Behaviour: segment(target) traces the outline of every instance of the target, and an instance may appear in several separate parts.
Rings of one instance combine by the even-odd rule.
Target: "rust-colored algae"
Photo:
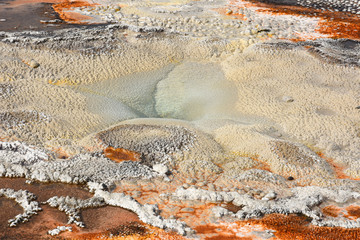
[[[136,234],[141,235],[145,234],[148,230],[143,225],[138,218],[136,214],[128,210],[116,207],[108,206],[97,208],[92,208],[83,210],[81,214],[83,220],[86,225],[86,228],[77,228],[76,226],[76,231],[65,233],[61,235],[70,239],[95,239],[101,236],[111,235],[115,236],[122,235],[132,235]]]
[[[201,239],[210,240],[224,239],[243,240],[252,240],[263,239],[256,236],[253,232],[262,232],[266,230],[263,225],[259,224],[252,224],[248,221],[238,221],[230,223],[226,222],[222,222],[214,224],[210,223],[205,225],[198,226],[194,229],[200,237],[201,235]]]
[[[9,227],[8,222],[9,219],[22,212],[22,209],[12,200],[7,200],[3,202],[4,198],[0,198],[0,203],[2,210],[0,216],[0,239],[47,239],[47,231],[55,228],[58,226],[66,225],[67,221],[67,218],[65,214],[57,209],[46,205],[41,205],[42,211],[31,217],[30,221],[19,224],[16,228]],[[38,183],[26,184],[24,178],[0,178],[0,184],[1,188],[8,188],[16,190],[25,189],[33,193],[37,196],[37,201],[42,202],[47,201],[50,197],[57,196],[69,196],[81,199],[86,199],[92,197],[92,194],[87,191],[80,186],[67,184],[55,183]]]
[[[319,19],[318,28],[316,31],[321,34],[327,35],[328,37],[337,39],[340,38],[345,38],[355,40],[360,40],[360,16],[356,14],[352,14],[343,12],[335,12],[304,7],[298,6],[278,5],[261,2],[254,0],[242,1],[236,0],[231,2],[232,5],[236,5],[240,2],[247,7],[258,7],[257,12],[275,15],[289,15],[300,16]],[[305,40],[314,38],[315,37],[299,36],[299,39],[292,39],[297,41],[301,40]]]
[[[57,148],[53,148],[52,151],[55,153],[56,157],[56,158],[61,159],[66,159],[70,157],[70,155],[61,147]]]
[[[349,218],[353,219],[357,220],[356,219],[360,218],[360,206],[353,205],[349,205],[351,206],[346,207],[347,215],[344,215]]]
[[[240,19],[241,20],[246,21],[248,20],[246,16],[243,14],[231,12],[232,13],[228,13],[226,9],[224,8],[216,8],[218,9],[213,9],[215,10],[219,13],[223,15],[227,15],[232,17],[236,19]]]
[[[199,225],[194,228],[198,236],[201,236],[202,239],[211,240],[219,239],[224,240],[230,239],[239,240],[244,240],[259,239],[252,233],[258,231],[272,230],[275,237],[269,239],[290,240],[336,240],[340,239],[345,240],[350,240],[359,239],[360,235],[360,229],[348,229],[337,227],[320,227],[311,225],[310,220],[306,217],[293,214],[289,215],[274,214],[270,214],[261,219],[257,220],[258,219],[243,221],[239,221],[231,223],[219,223]],[[161,229],[146,225],[149,230],[144,234],[137,234],[125,236],[104,237],[96,236],[86,239],[106,239],[110,240],[131,239],[137,240],[150,239],[167,239],[172,240],[185,239],[184,237],[172,232],[169,233]]]
[[[65,232],[61,234],[62,239],[97,239],[105,235],[111,235],[115,236],[120,235],[144,235],[149,234],[146,228],[135,213],[119,207],[106,206],[104,207],[85,209],[81,211],[81,215],[86,227],[82,229],[71,223],[72,232]],[[22,209],[12,200],[8,200],[4,198],[0,198],[0,205],[8,210],[4,211],[0,214],[1,221],[0,228],[0,239],[47,239],[47,231],[66,224],[67,218],[65,214],[57,209],[46,205],[41,205],[42,211],[32,217],[29,222],[20,224],[15,229],[8,226],[7,220],[22,212]],[[26,189],[35,194],[38,201],[43,202],[54,196],[68,196],[75,197],[79,199],[87,199],[93,196],[80,186],[67,184],[55,183],[38,183],[26,184],[24,178],[0,178],[0,184],[1,188],[9,188],[17,190],[22,189]]]
[[[256,224],[261,224],[270,229],[275,230],[274,234],[278,239],[285,240],[336,240],[340,239],[345,240],[349,240],[360,239],[360,229],[349,229],[338,227],[321,227],[310,225],[310,220],[304,216],[300,216],[292,214],[287,216],[279,214],[272,214],[266,216],[260,220],[250,220],[249,222]]]
[[[104,155],[108,158],[116,162],[129,161],[140,161],[141,157],[141,156],[139,153],[131,151],[126,149],[120,148],[107,147],[104,151]]]
[[[119,238],[110,236],[126,236],[126,239],[142,239],[142,237],[149,234],[149,229],[142,223],[137,221],[133,222],[124,223],[120,224],[115,227],[106,228],[105,226],[96,226],[97,231],[91,230],[93,231],[87,231],[86,229],[82,229],[75,227],[75,231],[74,229],[73,232],[67,232],[61,235],[66,239],[71,239],[71,240],[75,239],[79,240],[102,239],[117,239]],[[123,222],[127,221],[126,216],[118,216],[118,218],[124,218]],[[111,225],[116,225],[118,221],[114,221]],[[110,223],[112,219],[110,218],[108,222]],[[92,220],[96,222],[96,219]],[[108,238],[105,236],[109,236]]]
[[[331,205],[324,207],[322,210],[323,214],[327,216],[334,217],[338,217],[340,213],[340,208],[337,207],[332,205]]]
[[[263,161],[259,160],[259,158],[256,158],[252,157],[250,158],[259,163],[259,165],[258,165],[254,168],[259,169],[271,172],[271,170],[270,165],[266,163]]]
[[[330,164],[333,169],[333,170],[335,173],[337,178],[340,179],[345,179],[358,180],[360,179],[352,178],[344,173],[344,170],[345,168],[339,164],[335,163],[336,162],[332,159],[327,157],[323,154],[324,153],[318,152],[317,153],[320,157],[324,159]]]
[[[236,213],[243,208],[240,206],[235,205],[231,202],[227,203],[226,202],[226,206],[224,208],[234,213]]]
[[[253,238],[249,237],[236,237],[236,235],[232,235],[228,236],[224,235],[219,235],[221,236],[206,237],[205,240],[253,240]]]
[[[209,234],[213,235],[216,234],[215,236],[207,237],[203,238],[206,240],[225,239],[245,239],[243,240],[252,239],[250,238],[243,238],[237,237],[235,233],[227,231],[227,229],[223,226],[212,225],[208,224],[210,225],[201,225],[195,228],[195,229],[198,234],[202,234],[205,235]]]
[[[65,0],[65,1],[53,5],[53,9],[58,13],[61,19],[67,22],[72,23],[78,24],[81,23],[85,23],[82,21],[92,19],[91,17],[87,16],[77,13],[72,12],[68,12],[66,11],[73,8],[86,7],[91,7],[97,5],[95,4],[91,4],[85,1],[75,1]]]

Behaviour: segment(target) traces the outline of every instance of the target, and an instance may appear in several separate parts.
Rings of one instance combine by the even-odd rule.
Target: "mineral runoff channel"
[[[360,195],[360,168],[358,164],[360,140],[360,98],[359,45],[357,31],[357,2],[329,1],[160,1],[53,2],[29,2],[1,1],[0,15],[0,55],[0,239],[282,239],[359,239]]]

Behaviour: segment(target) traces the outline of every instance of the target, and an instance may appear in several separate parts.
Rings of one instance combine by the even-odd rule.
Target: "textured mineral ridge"
[[[360,167],[357,163],[360,156],[359,100],[360,84],[359,1],[255,0],[145,1],[17,1],[3,1],[0,11],[0,44],[0,239],[296,239],[360,239]],[[25,22],[18,18],[20,24],[14,24],[13,12],[24,10],[42,9]],[[1,15],[7,6],[8,15]]]

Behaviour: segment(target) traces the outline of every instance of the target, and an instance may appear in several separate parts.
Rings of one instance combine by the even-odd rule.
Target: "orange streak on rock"
[[[215,235],[215,236],[207,237],[203,238],[206,240],[225,239],[235,239],[250,240],[253,238],[238,238],[234,232],[229,232],[225,227],[216,225],[208,224],[210,225],[202,225],[195,228],[195,230],[198,234],[205,235],[210,235],[208,234]]]
[[[52,151],[56,154],[56,158],[62,159],[66,159],[70,157],[70,155],[61,147],[57,148],[53,148]]]
[[[80,14],[81,13],[71,12],[62,12],[61,18],[67,22],[79,24],[84,24],[86,20],[90,20],[93,19],[92,17]]]
[[[253,160],[259,163],[259,165],[254,168],[264,170],[271,172],[272,172],[269,164],[265,163],[265,162],[260,160],[257,158],[250,157],[253,159]]]
[[[230,12],[232,13],[227,13],[227,10],[224,8],[217,8],[219,9],[214,9],[214,10],[223,15],[227,15],[232,17],[236,19],[239,19],[244,21],[248,20],[244,14],[236,13]]]
[[[360,39],[360,18],[358,15],[340,12],[321,11],[319,10],[300,7],[290,6],[276,6],[276,8],[269,8],[265,10],[259,10],[259,12],[271,12],[274,14],[284,15],[283,14],[299,16],[303,16],[315,18],[319,18],[320,20],[318,24],[319,27],[316,31],[322,34],[328,35],[328,37],[333,38],[346,38],[356,40]]]
[[[91,7],[97,5],[95,4],[91,4],[85,1],[74,1],[66,0],[62,2],[57,4],[53,4],[53,9],[58,13],[61,19],[67,22],[76,24],[83,23],[82,21],[87,20],[92,18],[90,17],[76,13],[70,13],[65,11],[76,7]]]
[[[133,180],[122,181],[120,185],[118,185],[114,192],[122,192],[126,194],[131,195],[141,204],[158,204],[159,209],[163,218],[175,218],[186,223],[191,228],[195,230],[199,230],[200,239],[238,239],[247,240],[251,239],[256,240],[262,238],[258,238],[251,233],[255,228],[247,229],[245,226],[242,230],[243,237],[235,236],[238,232],[237,229],[227,225],[233,223],[225,223],[221,225],[210,223],[213,214],[211,209],[216,206],[220,206],[224,207],[230,211],[237,212],[241,207],[236,206],[231,203],[226,204],[222,202],[213,202],[187,201],[174,199],[171,197],[160,197],[161,194],[169,194],[175,192],[177,188],[189,182],[189,179],[178,175],[173,175],[171,182],[166,182],[161,179],[153,179],[150,181],[131,181]],[[194,188],[198,186],[199,182],[195,183],[190,183]],[[207,183],[214,183],[211,179],[207,179]],[[254,230],[262,230],[264,229],[260,226]],[[207,189],[207,186],[201,186],[200,188]],[[136,196],[135,192],[138,192],[142,194]],[[206,229],[210,230],[207,233]]]
[[[351,206],[346,207],[347,214],[345,214],[345,218],[346,217],[353,220],[358,220],[356,219],[360,218],[360,206],[353,205],[349,205]]]
[[[226,236],[215,236],[213,237],[207,237],[204,239],[209,240],[233,240],[237,239],[235,240],[255,240],[251,237],[242,237]]]
[[[356,40],[360,40],[360,17],[359,15],[341,12],[324,11],[316,9],[297,6],[276,5],[259,2],[255,0],[242,1],[240,0],[231,1],[231,5],[237,5],[240,1],[244,7],[256,7],[261,9],[256,10],[260,13],[263,13],[275,15],[290,15],[307,17],[314,18],[318,18],[319,20],[317,32],[326,35],[331,38],[346,38]],[[312,39],[311,37],[305,38],[299,36],[299,39],[295,40],[303,40]]]
[[[337,178],[340,179],[345,179],[358,180],[360,179],[351,178],[351,177],[347,175],[343,172],[345,168],[342,166],[334,162],[334,160],[325,156],[323,153],[319,152],[317,154],[322,158],[326,160],[332,167],[335,173]]]
[[[201,239],[210,240],[224,239],[226,240],[230,239],[237,240],[263,240],[264,238],[254,235],[254,232],[259,232],[267,230],[262,224],[252,224],[247,221],[238,221],[236,222],[221,222],[217,224],[212,224],[202,225],[195,228],[197,234],[201,236]],[[273,237],[268,239],[274,239]]]
[[[22,62],[28,66],[30,66],[30,64],[24,60],[21,60]]]
[[[352,15],[343,13],[331,13],[334,15],[331,17],[330,13],[327,17],[326,15],[322,17],[324,19],[319,24],[320,27],[319,32],[326,34],[327,34],[333,38],[346,38],[354,40],[359,40],[360,38],[360,16],[356,15]]]
[[[322,209],[323,214],[331,217],[338,217],[341,211],[341,209],[335,206],[331,205],[327,206]]]
[[[107,147],[104,151],[104,155],[108,158],[116,162],[129,161],[127,160],[134,161],[140,161],[141,156],[139,153],[131,151],[126,149],[120,148]]]

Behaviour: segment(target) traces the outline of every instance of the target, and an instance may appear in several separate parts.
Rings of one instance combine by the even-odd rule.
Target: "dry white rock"
[[[157,172],[161,175],[165,175],[169,170],[167,166],[163,164],[156,164],[154,165],[153,166],[153,170]]]
[[[48,231],[48,233],[49,235],[54,236],[58,235],[62,232],[66,231],[70,231],[70,232],[72,231],[72,227],[66,226],[59,226],[56,228]]]
[[[291,102],[294,102],[294,98],[290,96],[283,96],[282,100],[285,102],[289,102],[287,103]]]
[[[277,195],[276,192],[272,191],[268,193],[260,200],[264,200],[267,201],[275,199]]]
[[[31,59],[29,63],[29,66],[32,68],[38,68],[40,65],[38,62],[33,59]]]

